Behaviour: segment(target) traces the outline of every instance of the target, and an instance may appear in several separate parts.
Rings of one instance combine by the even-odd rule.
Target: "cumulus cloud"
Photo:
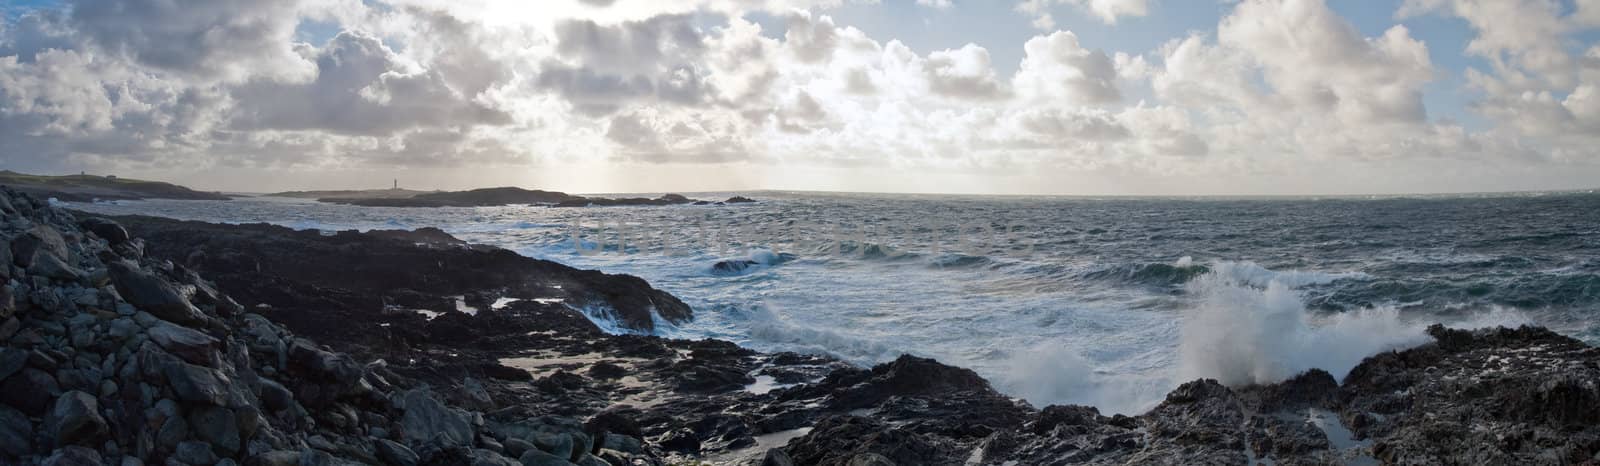
[[[931,53],[925,61],[925,72],[929,88],[934,94],[963,99],[997,99],[1006,96],[1007,92],[994,70],[987,49],[970,43],[958,49],[944,50]]]
[[[1061,98],[1073,103],[1089,105],[1104,104],[1121,100],[1121,95],[1116,84],[1118,74],[1110,57],[1100,51],[1091,51],[1081,46],[1076,35],[1069,31],[1059,31],[1046,36],[1034,37],[1024,44],[1026,54],[1013,81],[1018,90],[1030,96],[1046,98]]]
[[[1032,23],[1036,28],[1048,30],[1056,27],[1054,18],[1050,11],[1054,5],[1068,5],[1090,14],[1106,24],[1116,24],[1120,17],[1141,17],[1149,14],[1149,0],[1024,0],[1015,6],[1016,11],[1030,15],[1033,19]]]

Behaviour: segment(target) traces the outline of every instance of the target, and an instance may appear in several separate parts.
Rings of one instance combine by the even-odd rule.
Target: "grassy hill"
[[[197,191],[171,183],[123,178],[112,176],[78,175],[54,176],[25,174],[7,170],[0,170],[0,184],[43,198],[55,198],[62,201],[79,202],[90,202],[96,200],[178,199],[193,200],[227,200],[231,198],[218,193]]]

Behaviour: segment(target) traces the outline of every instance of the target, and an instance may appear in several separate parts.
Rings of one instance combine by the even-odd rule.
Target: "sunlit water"
[[[1586,193],[1363,199],[1113,199],[744,193],[763,202],[746,205],[558,209],[526,206],[425,209],[351,207],[280,198],[248,198],[231,201],[140,201],[69,206],[112,214],[146,214],[229,223],[261,222],[324,230],[438,227],[469,241],[502,246],[528,256],[612,272],[638,275],[687,301],[695,310],[695,321],[659,332],[672,337],[716,337],[764,351],[819,352],[870,365],[908,352],[975,369],[1006,392],[1038,404],[1086,403],[1110,412],[1143,411],[1184,379],[1213,376],[1229,383],[1271,382],[1317,366],[1341,376],[1366,355],[1425,342],[1421,329],[1434,321],[1460,326],[1537,323],[1593,343],[1600,339],[1594,317],[1600,305],[1600,195]],[[601,221],[631,225],[630,254],[579,255],[571,236],[571,223],[586,225],[585,244],[596,244],[595,225]],[[726,237],[690,245],[689,239],[706,237],[698,227],[738,226]],[[757,264],[741,270],[717,270],[714,263],[745,258]],[[662,254],[647,238],[671,238],[677,255]],[[949,223],[967,224],[969,243],[962,247]],[[848,239],[842,246],[827,241],[831,230]]]

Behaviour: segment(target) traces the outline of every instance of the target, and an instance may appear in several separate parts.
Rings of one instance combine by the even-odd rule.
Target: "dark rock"
[[[959,454],[914,433],[892,427],[874,420],[853,416],[830,416],[819,421],[809,433],[790,442],[784,449],[796,464],[835,465],[846,465],[859,455],[869,453],[880,455],[893,463],[906,464],[947,464]]]
[[[43,225],[37,225],[12,240],[10,245],[13,259],[17,266],[28,268],[32,267],[35,261],[42,256],[49,256],[59,260],[70,258],[69,253],[65,240],[57,230],[49,226]]]
[[[205,465],[217,463],[218,458],[211,445],[205,442],[195,441],[185,441],[179,443],[174,452],[173,457],[178,460],[191,465]]]
[[[0,348],[0,381],[2,381],[24,368],[29,358],[29,352],[23,350],[11,348]]]
[[[117,245],[128,241],[131,237],[127,230],[117,223],[108,219],[96,217],[88,217],[80,220],[79,223],[84,229],[107,241],[111,245]]]
[[[98,401],[92,395],[79,391],[70,391],[61,395],[56,401],[50,415],[49,424],[54,438],[59,445],[79,444],[97,446],[107,435],[107,422],[100,414]]]
[[[426,389],[415,389],[398,395],[398,405],[405,412],[401,422],[405,438],[412,446],[433,445],[448,448],[472,446],[475,432],[467,412],[444,406]]]
[[[13,457],[20,456],[30,451],[34,432],[32,424],[26,415],[21,412],[6,406],[0,405],[0,457]]]
[[[752,203],[756,202],[756,200],[741,196],[734,196],[729,198],[724,202],[728,204],[745,203]]]
[[[198,331],[189,328],[163,322],[148,329],[147,333],[150,339],[169,352],[193,364],[210,366],[214,365],[219,343],[216,339]]]
[[[51,400],[61,392],[55,379],[45,372],[32,368],[27,368],[0,383],[0,400],[30,416],[42,416],[51,406]]]
[[[777,448],[771,448],[766,451],[759,466],[794,466],[795,464],[791,458],[781,449]]]
[[[177,361],[172,361],[164,365],[162,371],[175,394],[183,401],[198,402],[219,406],[228,406],[231,400],[230,393],[231,380],[225,375],[213,369]]]
[[[204,322],[204,316],[167,281],[127,261],[113,261],[108,264],[111,279],[120,295],[136,306],[162,319],[186,325],[194,325]]]
[[[592,437],[599,439],[605,434],[612,433],[633,437],[642,437],[643,433],[636,419],[638,411],[622,410],[611,410],[597,414],[584,423],[584,431]]]
[[[618,379],[627,375],[627,370],[621,366],[607,362],[600,362],[591,366],[588,370],[588,375],[594,379],[609,380]]]
[[[518,459],[522,466],[568,466],[572,464],[565,459],[536,449],[525,451]]]
[[[407,447],[396,442],[385,439],[375,439],[374,443],[378,458],[389,464],[399,466],[415,466],[419,464],[420,460],[417,454]]]
[[[76,445],[63,447],[54,451],[50,456],[43,460],[40,466],[102,466],[101,457],[99,453],[92,449]]]
[[[188,423],[194,435],[200,439],[210,444],[214,450],[225,456],[232,456],[241,449],[241,435],[239,428],[238,418],[232,410],[218,406],[198,406],[190,410],[187,417]]]

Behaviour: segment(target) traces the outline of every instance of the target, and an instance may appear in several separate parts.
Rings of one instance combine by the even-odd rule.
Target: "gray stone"
[[[45,256],[53,256],[58,259],[69,257],[67,247],[64,239],[54,228],[43,225],[37,225],[23,234],[13,239],[10,246],[14,261],[20,267],[28,268],[32,266],[35,259]]]
[[[221,406],[228,404],[229,400],[228,391],[229,379],[218,371],[205,367],[175,361],[171,361],[164,366],[163,371],[174,393],[183,401],[200,402]]]
[[[563,433],[553,433],[539,432],[533,434],[529,440],[538,448],[553,455],[566,459],[573,459],[575,452],[580,453],[588,451],[586,447],[581,450],[575,449],[575,440],[573,436]]]
[[[576,464],[580,466],[614,466],[609,463],[591,454],[585,453],[577,458]]]
[[[520,466],[520,463],[505,457],[496,452],[485,449],[474,449],[469,452],[470,466]]]
[[[374,443],[376,448],[376,453],[379,459],[383,460],[385,463],[400,466],[416,466],[420,461],[418,455],[408,448],[394,441],[383,439],[376,439]]]
[[[300,452],[284,450],[277,450],[262,453],[251,457],[247,460],[246,464],[256,466],[297,466],[300,464],[301,454]]]
[[[0,456],[19,456],[30,451],[30,447],[33,436],[33,429],[32,424],[26,415],[21,412],[6,406],[0,405]]]
[[[601,448],[636,454],[642,452],[642,443],[639,439],[629,436],[612,433],[605,433],[603,437]]]
[[[195,436],[210,443],[219,452],[225,456],[231,456],[240,450],[241,442],[237,416],[232,410],[217,406],[204,406],[191,409],[187,417],[191,430]]]
[[[118,245],[131,239],[131,236],[126,229],[116,222],[107,219],[95,217],[81,219],[80,225],[86,230],[107,241],[109,245]]]
[[[86,273],[65,262],[62,258],[41,252],[35,252],[36,256],[26,269],[30,274],[63,281],[77,281],[82,279]]]
[[[512,438],[506,440],[503,444],[503,453],[511,457],[519,457],[528,450],[538,448],[531,443],[521,439]]]
[[[214,338],[201,332],[174,324],[164,322],[151,327],[147,333],[150,339],[169,352],[191,363],[209,366],[215,365],[215,356],[219,342]]]
[[[218,458],[211,445],[204,442],[196,441],[185,441],[179,443],[175,449],[173,457],[185,463],[193,465],[210,465],[216,462]]]
[[[80,446],[68,446],[56,450],[47,458],[41,464],[41,466],[102,466],[101,457],[99,453],[92,449]]]
[[[778,448],[772,448],[767,450],[761,462],[760,466],[794,466],[793,460],[782,450]]]
[[[883,456],[875,453],[862,453],[851,457],[846,466],[897,466],[894,462]]]
[[[113,284],[121,296],[129,302],[159,318],[185,325],[199,324],[205,320],[203,314],[178,292],[174,286],[165,280],[140,268],[135,264],[126,260],[109,262],[108,266]]]
[[[81,391],[69,391],[58,398],[50,415],[49,422],[50,429],[58,445],[81,444],[95,446],[105,439],[108,429],[106,421],[99,413],[99,406],[95,397]]]
[[[401,393],[399,405],[405,411],[401,422],[407,442],[413,445],[431,445],[448,448],[471,446],[474,434],[471,418],[466,412],[443,405],[426,389],[417,389]]]
[[[573,464],[564,458],[536,449],[531,449],[521,454],[518,459],[522,466],[569,466]]]

